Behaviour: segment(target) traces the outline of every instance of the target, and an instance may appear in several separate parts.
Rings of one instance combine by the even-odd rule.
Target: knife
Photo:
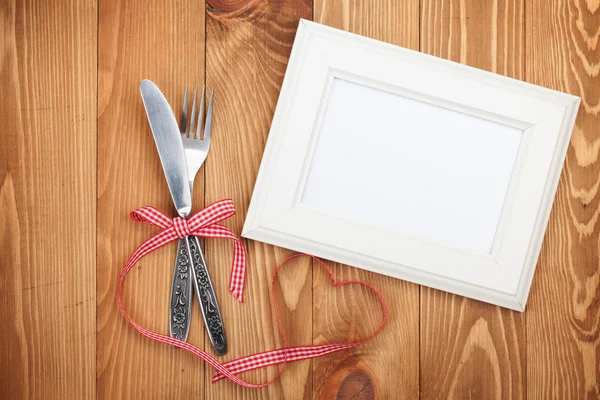
[[[180,217],[187,218],[191,212],[192,204],[192,199],[188,176],[185,154],[177,122],[173,112],[166,99],[158,87],[151,80],[143,80],[140,84],[140,90],[146,112],[157,148],[163,169],[174,204]],[[198,242],[189,236],[179,243],[185,242],[185,247],[179,244],[178,251],[187,253],[187,257],[177,257],[179,265],[181,259],[187,259],[194,275],[194,283],[198,278],[198,273],[206,272],[204,265],[196,265],[199,251],[191,251]],[[206,319],[207,312],[201,298],[199,299],[206,328],[210,340],[218,355],[224,355],[227,350],[226,340],[222,328],[215,337]],[[187,296],[187,302],[182,300],[182,311],[186,314],[177,317],[187,317],[187,323],[182,326],[181,339],[186,341],[189,329],[189,319],[191,308],[191,285],[182,285],[182,296]],[[171,316],[170,330],[173,337],[173,331],[173,316]],[[220,313],[217,309],[218,314],[220,319]],[[181,266],[176,264],[176,268]]]

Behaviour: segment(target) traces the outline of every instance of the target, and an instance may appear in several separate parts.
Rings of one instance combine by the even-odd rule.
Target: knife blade
[[[184,150],[175,116],[166,99],[156,84],[146,79],[140,83],[140,90],[146,112],[151,128],[166,179],[174,204],[180,217],[186,218],[192,210],[192,199]]]

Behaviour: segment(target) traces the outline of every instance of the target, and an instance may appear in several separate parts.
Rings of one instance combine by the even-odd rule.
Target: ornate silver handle
[[[215,351],[219,356],[227,353],[227,343],[220,311],[212,283],[207,269],[198,238],[193,236],[178,240],[178,248],[172,285],[170,309],[170,336],[182,340],[187,340],[190,328],[192,283],[196,289],[196,293],[201,307],[203,318],[207,332]]]
[[[170,303],[169,326],[170,336],[181,340],[186,341],[189,333],[190,326],[192,287],[193,277],[187,245],[185,240],[181,239],[178,241],[177,254],[173,277]]]
[[[194,284],[197,296],[200,304],[205,325],[209,338],[215,350],[218,355],[223,355],[227,353],[227,342],[222,319],[212,282],[207,269],[198,238],[194,236],[188,236],[186,239],[188,244],[192,261],[192,270],[194,278]]]

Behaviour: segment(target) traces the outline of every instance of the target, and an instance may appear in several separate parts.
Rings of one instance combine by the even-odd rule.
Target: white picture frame
[[[300,21],[243,230],[243,237],[294,250],[520,311],[524,310],[579,104],[580,98],[307,21]],[[441,167],[431,160],[445,162]],[[353,186],[353,179],[363,182]]]

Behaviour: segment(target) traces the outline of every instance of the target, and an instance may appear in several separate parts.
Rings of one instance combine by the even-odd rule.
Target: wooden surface
[[[429,288],[421,287],[421,390],[423,399],[436,399],[442,392],[448,397],[482,399],[522,399],[526,397],[526,375],[527,371],[525,321],[527,315]],[[524,79],[525,58],[524,51],[524,0],[463,0],[457,1],[423,0],[421,11],[421,52],[433,55],[519,79]]]
[[[95,392],[96,332],[95,246],[96,240],[96,185],[97,17],[97,5],[91,2],[3,1],[0,7],[0,194],[0,346],[0,399],[38,398],[84,398]]]
[[[283,2],[270,2],[259,0],[253,2],[211,2],[206,17],[206,82],[216,93],[214,121],[210,153],[205,166],[206,187],[205,200],[207,204],[228,197],[232,198],[239,213],[225,224],[240,234],[271,121],[299,18],[311,18],[311,5],[303,0],[290,0]],[[249,264],[244,305],[240,305],[228,291],[227,283],[230,275],[231,243],[210,239],[206,243],[207,262],[217,286],[216,291],[222,311],[230,348],[223,361],[282,346],[270,305],[270,283],[278,260],[282,260],[292,252],[259,243],[245,240]],[[291,274],[289,269],[284,270],[278,293],[278,304],[292,346],[311,342],[312,297],[310,261],[301,260]],[[311,384],[310,361],[294,365],[273,385],[259,391],[251,391],[232,385],[210,384],[211,371],[207,367],[206,378],[206,399],[298,398],[311,397]],[[266,370],[247,373],[242,376],[251,382],[264,382],[275,375],[280,368],[271,367]],[[205,338],[205,348],[211,347]]]
[[[98,3],[98,118],[97,259],[97,397],[104,399],[131,398],[197,398],[205,392],[205,366],[183,352],[164,346],[157,346],[132,331],[116,307],[116,282],[123,264],[135,246],[157,231],[155,227],[132,223],[128,216],[131,210],[149,203],[167,212],[174,211],[139,93],[139,83],[144,77],[157,82],[179,115],[186,85],[204,84],[205,44],[204,5],[201,1],[175,0],[163,2],[123,1],[103,1]],[[142,260],[125,286],[125,303],[141,324],[156,331],[168,331],[168,308],[176,242]],[[201,207],[203,203],[204,185],[201,173],[194,185],[194,206]],[[190,328],[189,341],[202,344],[204,338],[203,325],[197,323]],[[201,316],[198,312],[195,316],[198,323]]]
[[[419,286],[355,268],[336,264],[333,272],[339,280],[360,280],[369,282],[380,289],[390,309],[390,318],[384,331],[373,340],[351,351],[341,352],[313,360],[313,399],[341,398],[382,399],[413,399],[419,397]],[[413,0],[402,2],[380,2],[374,8],[371,0],[315,0],[314,21],[416,50],[419,44],[419,2]],[[374,303],[366,303],[366,292],[358,287],[349,287],[339,294],[330,289],[326,271],[314,264],[313,294],[314,314],[313,337],[315,344],[349,341],[368,336],[378,324],[381,316],[377,313],[370,314]]]
[[[536,68],[526,68],[526,81],[581,96],[582,100],[556,197],[531,292],[526,316],[527,358],[527,392],[529,398],[543,398],[556,397],[581,399],[600,398],[600,152],[600,2],[591,0],[546,3],[538,0],[530,0],[526,5],[526,63]]]
[[[0,319],[0,398],[113,399],[129,398],[292,399],[324,398],[589,399],[600,398],[600,3],[596,0],[233,0],[144,2],[140,0],[59,1],[4,1],[0,5]],[[389,324],[376,339],[357,349],[289,365],[280,380],[264,390],[244,390],[227,381],[210,384],[212,370],[187,353],[146,340],[127,325],[116,307],[116,279],[132,248],[157,230],[128,220],[128,211],[148,203],[174,214],[137,88],[142,77],[156,81],[176,110],[181,110],[185,85],[205,84],[216,90],[215,113],[210,156],[194,184],[194,208],[228,196],[234,199],[239,214],[225,223],[237,234],[241,231],[299,18],[305,18],[583,97],[525,314],[519,313],[341,265],[332,266],[337,279],[363,279],[380,288],[389,306]],[[381,316],[368,310],[369,294],[359,288],[332,289],[323,270],[306,259],[299,259],[281,272],[275,295],[291,345],[358,339],[369,333]],[[227,292],[231,245],[224,241],[206,240],[206,255],[223,311],[231,351],[222,360],[281,346],[269,302],[269,282],[277,263],[292,252],[246,240],[249,265],[245,305],[238,304]],[[147,327],[166,333],[174,244],[145,258],[125,285],[125,301],[133,316]],[[196,306],[189,341],[210,349]],[[276,367],[243,375],[257,383],[275,375]]]

